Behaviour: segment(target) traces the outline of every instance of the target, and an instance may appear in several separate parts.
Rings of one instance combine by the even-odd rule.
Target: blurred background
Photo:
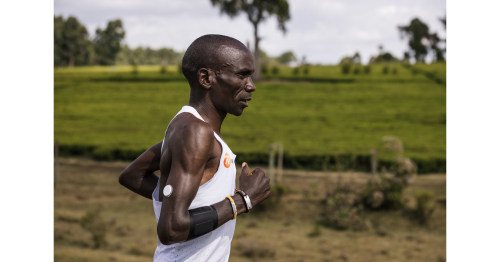
[[[179,1],[71,1],[54,0],[54,256],[56,261],[151,261],[156,245],[156,225],[151,201],[135,194],[118,185],[118,176],[128,163],[152,145],[162,140],[169,121],[188,100],[189,87],[180,70],[183,53],[192,41],[202,35],[211,33],[228,35],[245,43],[254,54],[256,63],[255,81],[257,89],[249,106],[241,117],[227,116],[222,129],[222,137],[237,155],[237,165],[247,161],[251,167],[263,167],[272,180],[273,196],[251,214],[239,217],[232,245],[230,261],[446,261],[446,1],[333,1],[319,0],[233,1],[213,0]]]

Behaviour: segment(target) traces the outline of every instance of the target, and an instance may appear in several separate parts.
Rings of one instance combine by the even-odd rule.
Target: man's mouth
[[[239,101],[241,105],[246,106],[244,107],[248,107],[248,102],[253,98],[245,98],[247,99],[242,99]]]

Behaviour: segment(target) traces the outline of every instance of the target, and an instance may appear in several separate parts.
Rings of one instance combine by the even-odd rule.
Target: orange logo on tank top
[[[231,164],[231,160],[228,153],[225,154],[224,162],[224,166],[227,168],[229,168]]]

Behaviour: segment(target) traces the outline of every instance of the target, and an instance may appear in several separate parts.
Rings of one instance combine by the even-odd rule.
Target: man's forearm
[[[160,156],[161,152],[161,142],[154,145],[143,153],[121,172],[119,179],[119,183],[130,190],[151,200],[152,194],[157,184],[159,177],[152,172],[159,170]]]
[[[167,245],[193,239],[201,236],[221,226],[225,223],[233,219],[235,214],[232,209],[230,202],[227,198],[210,206],[205,206],[190,210],[183,214],[179,214],[178,218],[173,219],[170,216],[175,216],[171,213],[167,219],[172,219],[167,221],[163,221],[161,215],[157,228],[157,232],[160,242]],[[239,194],[235,194],[231,197],[234,200],[238,216],[247,212],[243,198]],[[166,208],[164,205],[162,209]]]
[[[152,199],[152,194],[158,182],[159,177],[153,173],[145,174],[139,175],[141,174],[122,173],[119,180],[120,184],[132,191],[140,195],[149,199]]]

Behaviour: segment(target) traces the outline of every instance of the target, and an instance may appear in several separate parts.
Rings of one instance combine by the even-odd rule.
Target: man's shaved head
[[[197,81],[197,73],[200,68],[208,68],[214,70],[219,70],[223,67],[229,65],[230,61],[234,56],[234,52],[237,50],[243,50],[246,52],[251,53],[244,44],[233,38],[227,36],[210,34],[211,35],[205,35],[198,38],[188,47],[182,61],[182,72],[191,85]]]

